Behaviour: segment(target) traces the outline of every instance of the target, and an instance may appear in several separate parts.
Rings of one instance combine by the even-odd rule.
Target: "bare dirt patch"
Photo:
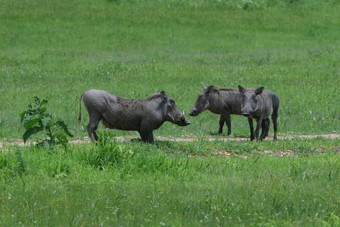
[[[217,137],[207,136],[203,138],[196,137],[188,135],[184,135],[183,137],[156,137],[157,142],[158,141],[164,141],[185,142],[191,142],[203,140],[212,141],[246,141],[250,139],[247,137]],[[340,138],[340,134],[333,133],[331,134],[326,134],[306,135],[296,135],[278,136],[278,140],[282,140],[301,139],[309,139],[320,138],[333,139]],[[120,141],[125,141],[127,140],[121,137],[116,138]],[[264,140],[272,140],[272,137],[268,137]]]
[[[247,155],[243,154],[237,154],[223,150],[218,150],[220,151],[210,151],[213,153],[218,154],[227,158],[228,158],[232,155],[233,155],[247,159],[248,157]]]
[[[197,137],[190,135],[185,135],[182,137],[162,137],[160,136],[156,137],[155,141],[162,141],[185,142],[192,142],[204,140],[209,141],[248,141],[249,139],[250,138],[242,137],[214,137],[210,136],[202,137]],[[324,138],[329,139],[333,139],[340,138],[340,134],[333,133],[331,134],[327,134],[305,135],[294,135],[282,136],[278,137],[278,140],[305,139]],[[7,146],[16,145],[21,146],[25,146],[25,145],[22,139],[14,139],[16,140],[6,141],[0,141],[0,148]],[[85,143],[90,143],[90,139],[87,137],[82,138],[84,139],[71,140],[70,142],[74,144]],[[120,142],[129,141],[133,138],[121,137],[123,136],[117,136],[119,137],[114,137]],[[25,144],[28,145],[36,144],[34,142],[29,142]],[[266,140],[271,140],[272,138],[268,137],[270,138],[266,138]],[[320,152],[323,153],[322,149]],[[227,153],[226,156],[228,156]]]
[[[272,155],[276,155],[281,157],[288,156],[294,156],[295,154],[296,153],[292,150],[286,150],[284,151],[280,150],[275,152],[271,151],[263,151],[264,154]]]
[[[181,137],[163,137],[159,136],[154,139],[157,141],[186,142],[192,142],[204,140],[207,141],[249,141],[249,138],[243,137],[223,137],[211,136],[199,137],[191,135],[185,135]],[[303,135],[295,135],[281,136],[277,138],[280,140],[305,139],[325,138],[326,139],[335,139],[340,138],[340,134],[333,133],[331,134]],[[30,141],[25,144],[22,139],[16,139],[8,141],[0,141],[0,152],[8,152],[9,146],[19,146],[23,147],[26,146],[30,146],[36,144],[34,141]],[[257,153],[268,155],[283,157],[292,156],[298,156],[293,150],[280,150],[278,151],[264,150]],[[239,154],[231,152],[227,150],[220,150],[216,151],[209,151],[214,154],[219,155],[225,158],[229,158],[233,156],[241,157],[247,159],[249,155],[243,154]],[[83,138],[69,141],[74,144],[90,144],[91,142],[88,136]],[[120,142],[135,140],[137,138],[119,136],[114,138]],[[326,150],[322,148],[317,148],[317,151],[321,153],[326,153]],[[188,156],[197,156],[197,154],[192,153]],[[270,137],[265,140],[273,140]],[[202,155],[198,155],[202,157],[208,157],[204,155]]]

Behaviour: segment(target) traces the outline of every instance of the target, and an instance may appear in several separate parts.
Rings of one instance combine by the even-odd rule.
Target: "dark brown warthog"
[[[79,123],[81,120],[81,99],[83,98],[84,103],[89,115],[89,122],[87,129],[89,136],[93,142],[99,139],[95,131],[100,121],[102,121],[103,125],[108,128],[113,129],[127,130],[134,131],[138,131],[141,137],[142,141],[151,143],[154,141],[153,136],[153,130],[158,129],[166,120],[180,126],[186,126],[190,123],[181,111],[177,107],[173,98],[169,97],[164,91],[159,92],[151,95],[145,99],[139,100],[122,98],[118,96],[102,90],[96,90],[92,89],[84,92],[80,98],[80,104]]]
[[[242,96],[239,91],[235,89],[223,88],[218,88],[212,85],[204,88],[203,92],[198,95],[196,102],[191,110],[189,114],[192,116],[196,116],[207,109],[213,113],[221,115],[219,123],[219,128],[218,132],[220,135],[223,131],[224,121],[228,128],[227,136],[231,134],[231,121],[230,116],[231,114],[238,115],[243,115],[241,110]],[[264,137],[269,133],[265,131],[267,129],[266,124],[268,124],[269,119],[266,119],[263,123],[263,129],[262,129]],[[253,133],[251,130],[251,136]],[[253,139],[252,135],[250,139]]]
[[[268,90],[264,91],[264,87],[260,87],[256,89],[246,89],[238,84],[239,91],[242,95],[242,102],[241,109],[244,116],[248,117],[251,133],[253,132],[253,125],[252,118],[256,119],[257,125],[255,131],[255,137],[258,142],[259,136],[259,130],[262,124],[263,120],[268,118],[271,115],[274,128],[274,140],[277,140],[277,123],[279,104],[279,99],[277,95],[273,92]],[[269,128],[269,122],[265,126],[268,133]],[[263,132],[263,128],[260,139],[267,134]],[[253,137],[253,135],[250,136]]]

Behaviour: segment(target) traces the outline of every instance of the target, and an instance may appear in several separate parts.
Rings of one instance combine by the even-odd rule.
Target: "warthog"
[[[260,87],[256,89],[246,89],[238,84],[239,91],[242,95],[242,102],[241,106],[242,114],[248,118],[251,132],[253,132],[253,125],[252,118],[256,119],[257,125],[255,131],[255,137],[258,142],[259,136],[259,130],[262,124],[263,120],[268,118],[271,115],[274,128],[274,140],[277,140],[277,123],[279,104],[279,98],[274,92],[267,90],[264,91],[264,87]],[[268,121],[265,125],[267,132],[268,132],[270,122]],[[266,136],[267,133],[264,133],[262,128],[262,131],[260,139],[263,139],[263,136]],[[250,136],[253,137],[253,135]]]
[[[207,109],[213,113],[221,115],[220,117],[218,134],[222,134],[223,130],[224,123],[225,121],[228,129],[227,135],[231,135],[231,121],[230,116],[231,114],[238,115],[243,115],[241,110],[242,96],[238,90],[236,89],[222,88],[218,88],[212,85],[204,88],[203,92],[199,94],[195,103],[189,114],[189,115],[194,116],[200,115],[199,114]],[[263,129],[264,137],[269,133],[265,131],[267,129],[266,124],[268,124],[269,119],[266,119],[263,123]],[[253,133],[251,130],[251,136]]]
[[[100,120],[106,128],[134,131],[138,131],[141,137],[142,141],[151,143],[154,141],[153,134],[153,130],[158,129],[166,120],[180,126],[186,126],[190,123],[183,113],[176,105],[174,99],[170,97],[163,91],[151,95],[145,99],[138,100],[134,99],[126,99],[102,90],[96,90],[92,89],[84,92],[80,98],[80,111],[78,120],[81,121],[81,99],[83,98],[84,103],[89,115],[89,122],[87,129],[89,136],[93,142],[99,139],[95,131],[97,128]]]

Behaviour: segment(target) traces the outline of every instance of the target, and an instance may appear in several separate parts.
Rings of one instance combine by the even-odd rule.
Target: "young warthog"
[[[118,129],[123,130],[138,131],[141,137],[142,141],[151,143],[154,141],[153,136],[153,130],[158,129],[166,120],[180,126],[185,126],[191,124],[184,115],[184,112],[181,112],[176,105],[174,99],[170,97],[163,91],[151,95],[145,99],[139,100],[122,98],[118,96],[102,90],[96,90],[92,89],[84,92],[80,98],[80,111],[78,120],[81,121],[81,99],[83,98],[84,103],[89,115],[89,123],[87,127],[87,131],[92,141],[98,140],[98,137],[95,131],[97,129],[100,119],[104,126],[111,129]]]
[[[220,117],[218,134],[222,134],[223,130],[224,123],[225,121],[228,128],[227,136],[231,134],[231,122],[230,115],[233,114],[238,115],[242,115],[241,106],[242,101],[242,97],[239,91],[234,89],[224,88],[218,88],[212,85],[204,88],[203,92],[199,94],[195,103],[189,114],[192,116],[196,116],[207,109],[213,113],[221,115]],[[265,130],[267,129],[266,124],[268,124],[269,119],[266,119],[263,123],[263,127],[262,131],[264,132],[264,136],[268,134]],[[251,130],[251,136],[253,133]]]
[[[271,115],[274,128],[274,140],[277,140],[277,123],[279,104],[279,99],[277,95],[273,92],[268,90],[264,91],[264,87],[260,87],[256,89],[246,89],[238,84],[239,91],[242,95],[242,100],[241,109],[244,116],[248,117],[250,128],[251,134],[253,131],[253,125],[252,118],[256,119],[257,125],[255,131],[255,137],[258,142],[259,136],[259,130],[264,119],[266,119]],[[260,139],[268,133],[264,133],[263,128]],[[267,131],[269,130],[269,121],[265,126]],[[250,136],[253,138],[253,135]]]

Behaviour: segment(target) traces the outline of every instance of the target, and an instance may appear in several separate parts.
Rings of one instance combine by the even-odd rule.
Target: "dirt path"
[[[279,136],[278,139],[279,140],[304,139],[311,139],[321,137],[319,138],[333,139],[340,138],[340,134],[333,133],[332,134],[328,134],[306,135],[301,135],[283,136]],[[162,141],[185,142],[189,142],[198,141],[202,138],[190,136],[176,137],[161,137],[159,136],[154,139],[157,141]],[[203,138],[202,137],[203,140],[210,141],[245,141],[249,140],[249,138],[243,137],[219,137],[207,136]],[[0,148],[5,146],[12,145],[16,145],[23,146],[25,145],[22,139],[17,139],[13,141],[0,141]],[[89,143],[90,141],[88,137],[84,137],[83,139],[73,140],[69,141],[74,144],[81,143]],[[119,142],[128,141],[134,138],[129,137],[126,137],[118,136],[120,137],[116,137]],[[272,138],[270,137],[265,139],[267,140],[271,140]],[[34,142],[30,142],[26,144],[34,144]]]
[[[284,136],[278,136],[278,140],[289,140],[298,138],[303,139],[311,139],[320,137],[322,138],[331,139],[340,138],[340,134],[337,134],[333,133],[335,134],[329,134],[309,135],[304,135]],[[203,138],[203,140],[212,141],[246,141],[250,139],[247,137],[216,137],[208,136]],[[169,141],[188,142],[197,141],[201,139],[197,137],[185,137],[185,136],[180,138],[170,137],[156,137],[156,140],[165,141]],[[264,140],[272,140],[272,137],[268,137]]]

